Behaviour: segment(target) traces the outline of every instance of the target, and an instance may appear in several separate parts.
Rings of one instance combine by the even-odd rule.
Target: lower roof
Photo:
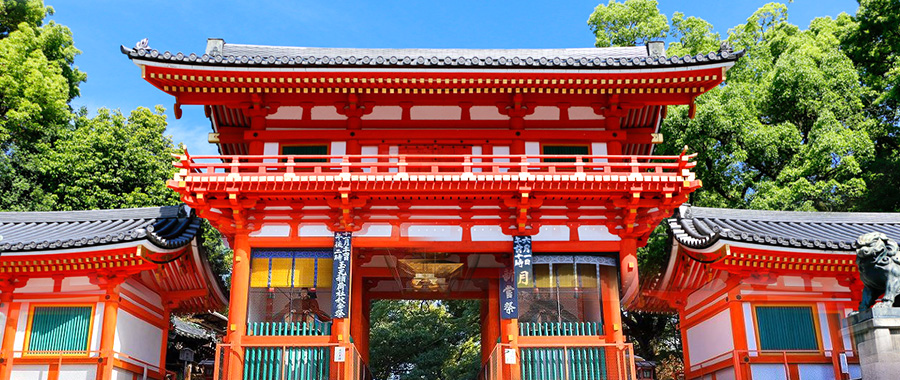
[[[721,244],[740,243],[796,249],[806,249],[832,251],[853,251],[857,238],[861,235],[872,232],[881,232],[895,240],[900,240],[900,213],[807,212],[785,211],[750,210],[697,207],[686,204],[680,207],[668,222],[670,233],[678,243],[685,247],[695,249],[707,249]]]
[[[188,245],[199,231],[201,220],[188,208],[182,205],[157,207],[104,210],[38,212],[0,212],[0,252],[38,253],[42,251],[55,251],[91,248],[98,248],[105,245],[146,242],[162,250],[176,249]]]

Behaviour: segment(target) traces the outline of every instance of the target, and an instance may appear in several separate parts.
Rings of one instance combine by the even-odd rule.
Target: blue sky
[[[545,48],[590,47],[595,40],[585,22],[599,1],[566,0],[550,1],[462,1],[345,1],[341,0],[319,1],[206,1],[44,0],[57,11],[51,19],[73,30],[75,44],[83,53],[76,60],[76,65],[88,74],[88,81],[81,85],[81,96],[72,102],[76,107],[121,109],[125,113],[139,106],[151,107],[160,104],[167,108],[169,131],[175,141],[185,143],[192,154],[218,154],[205,138],[210,128],[200,106],[183,107],[184,114],[182,120],[175,120],[171,110],[174,99],[140,79],[139,71],[119,50],[120,45],[132,46],[141,38],[149,38],[151,48],[162,50],[203,53],[207,37],[220,37],[231,43],[329,47],[412,48]],[[745,0],[701,0],[687,1],[659,0],[660,11],[668,16],[677,11],[709,21],[723,35],[732,27],[742,22],[767,1]],[[790,21],[805,29],[813,18],[855,12],[858,6],[855,0],[797,0],[788,4]]]

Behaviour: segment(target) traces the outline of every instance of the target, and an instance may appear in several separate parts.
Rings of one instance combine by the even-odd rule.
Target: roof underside
[[[45,212],[8,212],[0,213],[0,252],[33,252],[92,247],[146,240],[161,249],[174,249],[183,247],[189,244],[199,230],[201,220],[181,206],[108,210]]]
[[[673,236],[682,245],[689,248],[702,249],[709,248],[721,241],[740,242],[777,247],[837,251],[853,251],[855,242],[860,235],[871,232],[881,232],[896,240],[900,238],[900,213],[840,213],[743,210],[695,207],[684,204],[668,222]]]
[[[692,56],[677,57],[651,56],[646,46],[625,47],[548,49],[376,49],[342,48],[290,47],[222,43],[221,49],[214,48],[202,54],[161,51],[139,44],[133,48],[121,47],[122,52],[133,59],[161,62],[208,66],[264,67],[395,67],[428,68],[522,68],[557,69],[581,68],[596,69],[638,69],[648,67],[685,66],[734,61],[744,52],[732,52],[728,49]]]

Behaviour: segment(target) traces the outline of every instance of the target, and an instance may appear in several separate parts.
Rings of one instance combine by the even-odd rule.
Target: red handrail
[[[302,173],[329,176],[339,176],[351,173],[381,174],[401,176],[405,173],[445,175],[507,174],[512,173],[528,174],[593,175],[608,175],[682,177],[693,179],[693,174],[686,170],[694,167],[696,163],[690,160],[697,155],[659,156],[569,155],[302,155],[193,156],[186,154],[178,156],[175,166],[184,170],[179,176],[198,175],[227,177],[236,174]]]

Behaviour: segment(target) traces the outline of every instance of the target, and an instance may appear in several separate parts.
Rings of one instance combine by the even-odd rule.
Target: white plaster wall
[[[304,224],[299,226],[298,231],[298,237],[333,237],[334,234],[328,229],[326,225],[322,224]]]
[[[779,380],[786,380],[786,374],[784,364],[751,364],[751,378],[754,379]]]
[[[277,109],[276,113],[267,116],[266,119],[275,120],[300,120],[302,117],[303,108],[299,106],[282,106]]]
[[[578,227],[578,237],[580,241],[621,241],[620,237],[609,232],[606,226],[598,225],[582,225]]]
[[[159,366],[163,332],[162,330],[132,315],[126,311],[120,309],[117,316],[117,321],[115,338],[114,343],[114,350],[130,356],[155,366]]]
[[[692,366],[730,351],[734,351],[734,338],[732,332],[730,310],[723,310],[714,316],[688,329],[686,333],[687,337],[690,361]]]
[[[686,304],[686,308],[691,308],[705,301],[716,292],[723,289],[726,285],[725,282],[718,278],[717,278],[712,281],[702,288],[695,291],[688,295]]]
[[[536,106],[533,113],[524,117],[525,120],[559,120],[560,113],[560,109],[555,106]]]
[[[360,119],[367,120],[402,120],[402,107],[398,106],[378,106],[376,105],[370,114],[364,115]]]
[[[715,372],[715,376],[716,380],[735,380],[735,374],[734,367],[729,367]]]
[[[360,155],[378,155],[378,146],[360,146]],[[359,162],[378,162],[377,158],[372,157],[370,158],[361,158]],[[370,168],[363,168],[363,172],[370,172]]]
[[[338,114],[336,108],[333,106],[317,106],[312,108],[311,113],[311,119],[316,120],[345,120],[346,116]]]
[[[21,288],[15,290],[15,293],[52,293],[54,286],[54,280],[51,278],[35,278],[28,280],[27,285]]]
[[[5,330],[6,321],[9,308],[9,303],[3,303],[3,306],[0,306],[0,342],[2,342],[3,337]]]
[[[821,302],[817,303],[817,308],[820,331],[820,334],[822,338],[823,348],[825,350],[829,350],[833,349],[833,345],[831,339],[831,331],[825,304]]]
[[[92,323],[92,331],[91,336],[90,349],[95,351],[99,351],[103,325],[103,318],[105,311],[104,307],[104,303],[98,302],[95,306],[94,319]]]
[[[405,234],[402,235],[412,238],[419,238],[440,241],[462,241],[462,226],[446,225],[409,225],[405,228],[401,228],[401,231],[406,230]]]
[[[591,155],[608,155],[607,144],[602,142],[595,142],[591,144]],[[604,158],[595,158],[591,160],[595,163],[604,162],[608,162],[608,160]]]
[[[510,155],[510,146],[494,146],[492,149],[492,155]],[[510,162],[508,158],[496,158],[492,160],[495,162]],[[508,168],[501,168],[500,171],[503,172],[508,172]]]
[[[97,365],[61,365],[59,371],[59,375],[58,380],[95,380],[97,377]]]
[[[569,111],[569,120],[594,120],[603,119],[602,115],[598,115],[594,112],[592,107],[570,107],[568,111]]]
[[[338,155],[338,156],[347,154],[346,149],[346,145],[347,145],[346,141],[332,141],[330,147],[329,155]],[[333,163],[339,163],[343,160],[340,158],[332,158],[331,161]]]
[[[482,225],[484,226],[472,226],[470,232],[472,241],[511,241],[513,236],[509,235],[503,234],[502,227],[498,226]]]
[[[541,152],[540,142],[525,142],[525,155],[539,155],[543,152]],[[532,162],[535,163],[540,162],[540,159],[536,158],[528,158],[528,162]]]
[[[123,289],[127,289],[129,291],[137,295],[142,299],[148,302],[148,303],[162,307],[162,298],[154,291],[137,281],[133,279],[127,279],[122,285]]]
[[[80,277],[67,277],[62,280],[61,287],[63,291],[75,293],[80,292],[100,290],[99,286],[90,283],[90,279],[86,276],[82,276]]]
[[[798,371],[800,376],[800,380],[808,380],[831,379],[835,378],[834,371],[831,364],[798,364]]]
[[[289,237],[291,230],[290,225],[286,224],[274,224],[268,223],[263,225],[260,229],[252,232],[249,236],[256,237]]]
[[[360,231],[354,233],[354,237],[391,237],[392,233],[392,225],[388,224],[370,224],[366,223]]]
[[[134,379],[134,375],[132,372],[117,368],[114,368],[113,371],[112,376],[112,380],[132,380]]]
[[[28,319],[30,318],[29,312],[30,306],[30,302],[23,302],[20,307],[19,318],[17,326],[16,336],[14,342],[14,351],[24,351],[24,344]]]
[[[411,108],[410,113],[410,118],[414,120],[461,120],[461,108],[458,106],[416,106]]]
[[[470,119],[475,120],[504,120],[508,119],[507,116],[500,114],[498,109],[494,106],[472,106],[470,109]]]
[[[570,230],[568,226],[558,225],[546,225],[540,227],[539,233],[533,236],[533,241],[570,241]]]
[[[756,332],[753,323],[752,307],[750,303],[745,302],[742,303],[742,307],[744,322],[744,331],[746,338],[748,346],[748,350],[751,351],[750,356],[756,356],[759,354],[752,352],[758,349],[757,345]]]
[[[13,365],[11,373],[10,380],[47,380],[49,376],[49,365]]]

